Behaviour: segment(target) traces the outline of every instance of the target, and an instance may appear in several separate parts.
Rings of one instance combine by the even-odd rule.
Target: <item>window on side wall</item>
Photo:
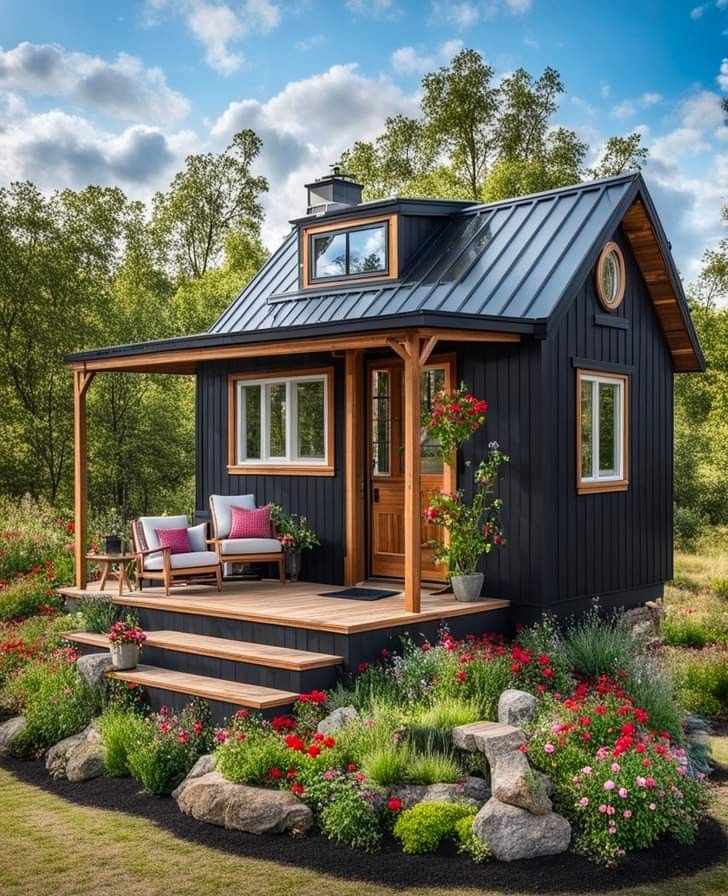
[[[577,491],[581,494],[612,491],[625,491],[628,487],[628,425],[629,377],[622,374],[610,374],[586,370],[577,370]]]
[[[330,369],[294,373],[283,373],[266,377],[241,375],[232,375],[229,386],[230,423],[228,472],[248,474],[278,472],[282,474],[333,475],[333,380]]]

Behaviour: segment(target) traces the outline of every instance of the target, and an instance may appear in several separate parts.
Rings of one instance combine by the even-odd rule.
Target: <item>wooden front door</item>
[[[376,576],[403,577],[404,570],[404,478],[402,361],[387,360],[380,362],[371,362],[368,367],[368,445],[370,548],[370,573]],[[443,465],[435,445],[424,441],[421,446],[421,475],[420,480],[422,508],[426,507],[431,494],[436,491],[454,489],[453,474],[449,467]],[[449,390],[452,386],[454,358],[432,360],[422,373],[420,414],[429,409],[434,394],[444,388]],[[427,546],[432,539],[441,535],[439,528],[425,523],[423,518],[421,529],[422,544],[421,573],[424,580],[442,581],[446,578],[444,570],[433,563],[433,549]]]

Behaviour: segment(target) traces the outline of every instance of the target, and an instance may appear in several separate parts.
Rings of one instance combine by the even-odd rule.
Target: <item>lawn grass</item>
[[[165,896],[203,896],[243,894],[266,896],[378,896],[395,891],[390,886],[331,876],[303,868],[222,851],[178,837],[145,818],[116,811],[79,805],[20,780],[6,769],[0,767],[0,892],[5,896]],[[611,873],[612,886],[599,888],[616,896],[673,896],[684,893],[693,896],[711,896],[728,892],[728,856],[723,855],[707,870],[640,887],[620,886],[630,878],[623,868]],[[477,893],[484,896],[563,892],[540,882],[540,862],[533,862],[533,886],[518,890],[511,884],[498,889],[434,885],[425,887],[396,888],[396,892],[418,896],[463,896]],[[714,785],[715,799],[711,813],[728,835],[728,737],[714,738],[714,756],[723,765],[721,782]],[[586,879],[583,893],[595,892]],[[564,892],[579,896],[573,886]],[[377,856],[368,860],[377,864]]]

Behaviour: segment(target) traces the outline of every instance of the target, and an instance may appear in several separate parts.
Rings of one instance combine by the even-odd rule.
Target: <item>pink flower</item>
[[[610,816],[614,816],[615,812],[616,811],[614,807],[608,804],[607,809],[607,814]]]
[[[601,814],[605,814],[607,811],[607,805],[605,804],[601,804],[598,810]]]
[[[582,808],[586,808],[589,804],[589,799],[586,797],[582,797],[579,802],[579,804]]]
[[[612,791],[615,787],[616,786],[614,782],[610,779],[608,779],[604,784],[603,786],[606,791]]]
[[[632,817],[632,811],[630,810],[625,810],[623,813],[623,818],[628,819]]]
[[[544,745],[544,751],[548,754],[552,754],[555,750],[555,746],[551,743],[549,742]]]
[[[653,801],[652,803],[650,803],[648,807],[650,811],[655,811],[656,809],[656,805]]]
[[[656,785],[655,779],[649,776],[646,780],[645,784],[648,789],[653,789]]]
[[[635,780],[636,786],[640,788],[642,788],[646,786],[646,778],[642,776],[638,776]]]
[[[584,775],[591,775],[592,771],[592,768],[588,766],[584,767],[581,770]]]
[[[619,773],[620,769],[620,765],[618,763],[614,762],[615,763],[612,763],[610,768],[613,773]]]
[[[619,796],[623,799],[627,799],[628,795],[628,791],[625,787],[621,787],[618,792]]]

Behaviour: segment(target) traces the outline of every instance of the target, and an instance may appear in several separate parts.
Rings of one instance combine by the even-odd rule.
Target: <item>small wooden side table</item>
[[[100,591],[104,591],[107,580],[111,578],[118,580],[118,596],[122,595],[125,586],[128,591],[134,590],[127,575],[126,568],[127,564],[135,560],[135,555],[126,553],[110,554],[89,553],[85,555],[86,559],[99,564],[101,568]]]

